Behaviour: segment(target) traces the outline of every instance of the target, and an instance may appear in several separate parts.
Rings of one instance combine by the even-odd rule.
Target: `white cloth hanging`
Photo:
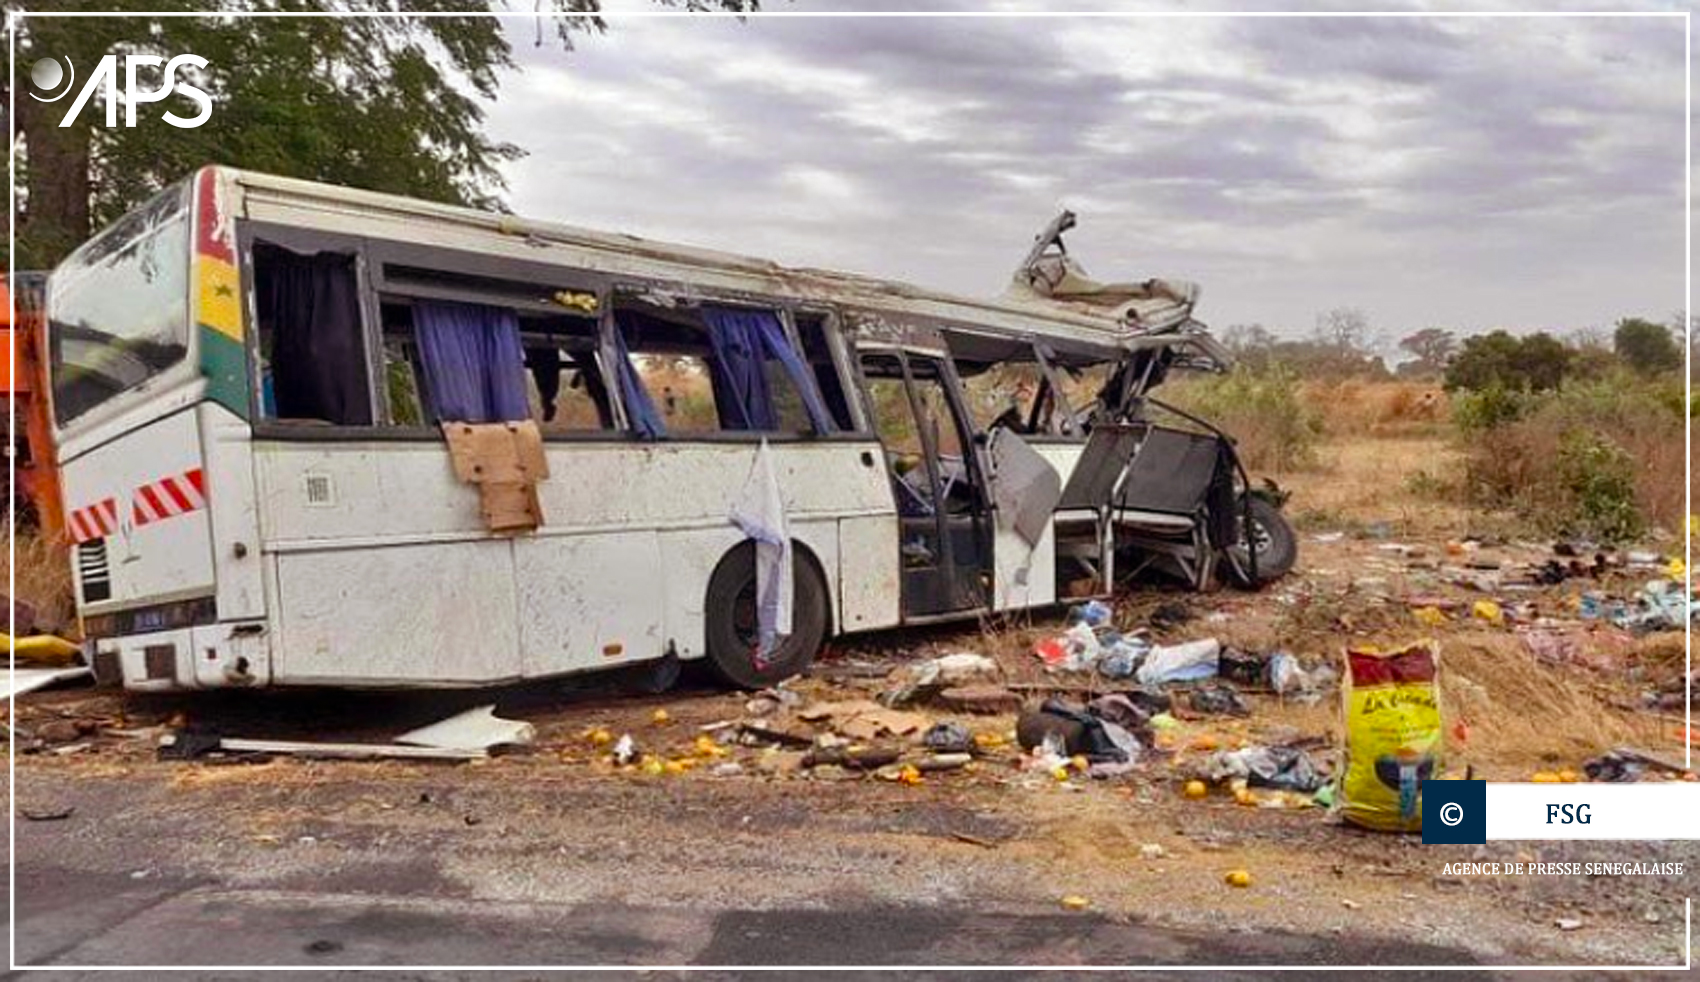
[[[792,632],[793,558],[784,502],[773,466],[771,453],[765,438],[761,443],[747,480],[731,507],[729,519],[755,543],[757,604],[760,641],[757,656],[762,659],[772,653],[779,639]]]

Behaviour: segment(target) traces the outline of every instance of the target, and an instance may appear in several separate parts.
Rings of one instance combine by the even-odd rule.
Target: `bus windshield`
[[[182,361],[188,342],[189,199],[187,184],[166,190],[78,249],[53,272],[49,286],[50,348],[54,411],[60,426]]]

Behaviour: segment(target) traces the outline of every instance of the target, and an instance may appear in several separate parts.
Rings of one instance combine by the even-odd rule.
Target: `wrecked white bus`
[[[1212,355],[1187,296],[1150,292],[1142,310],[1165,312],[1169,328],[1155,332],[1132,317],[1039,297],[971,301],[895,284],[379,194],[209,167],[107,228],[59,266],[49,280],[51,386],[78,609],[97,679],[144,691],[272,686],[477,686],[644,663],[664,682],[680,661],[703,658],[730,683],[757,687],[802,671],[830,636],[1101,595],[1111,590],[1119,535],[1154,547],[1149,554],[1201,561],[1197,501],[1168,516],[1126,500],[1129,463],[1153,431],[1132,421],[1133,405],[1171,360]],[[764,655],[757,643],[755,548],[727,514],[763,452],[776,473],[793,550],[792,630]],[[1060,237],[1031,255],[1027,270],[1057,259]],[[1015,397],[985,396],[989,376]]]

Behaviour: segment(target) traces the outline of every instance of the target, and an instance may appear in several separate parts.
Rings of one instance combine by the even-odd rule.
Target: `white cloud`
[[[964,20],[614,20],[607,35],[583,39],[575,53],[515,44],[525,72],[508,80],[490,118],[494,135],[532,151],[510,169],[513,206],[522,213],[764,255],[782,261],[907,277],[980,295],[999,290],[1034,230],[1066,203],[1082,215],[1072,247],[1102,276],[1180,275],[1206,284],[1205,319],[1307,331],[1316,311],[1348,303],[1366,307],[1388,334],[1437,323],[1462,329],[1583,327],[1633,313],[1662,317],[1682,302],[1682,25],[1680,21],[1105,19]]]

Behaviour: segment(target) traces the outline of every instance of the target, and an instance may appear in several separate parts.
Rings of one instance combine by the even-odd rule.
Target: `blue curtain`
[[[613,333],[614,339],[617,380],[632,430],[647,439],[657,439],[665,434],[665,426],[635,368],[621,327],[617,324]]]
[[[414,307],[414,326],[433,414],[437,420],[478,423],[525,420],[531,417],[525,386],[524,355],[520,340],[517,316],[512,310],[484,305],[443,302],[418,302]]]
[[[832,423],[807,368],[792,347],[779,318],[773,311],[705,305],[700,310],[710,335],[715,398],[723,430],[772,431],[780,428],[765,368],[766,359],[776,359],[782,364],[802,399],[815,432],[832,432]]]

